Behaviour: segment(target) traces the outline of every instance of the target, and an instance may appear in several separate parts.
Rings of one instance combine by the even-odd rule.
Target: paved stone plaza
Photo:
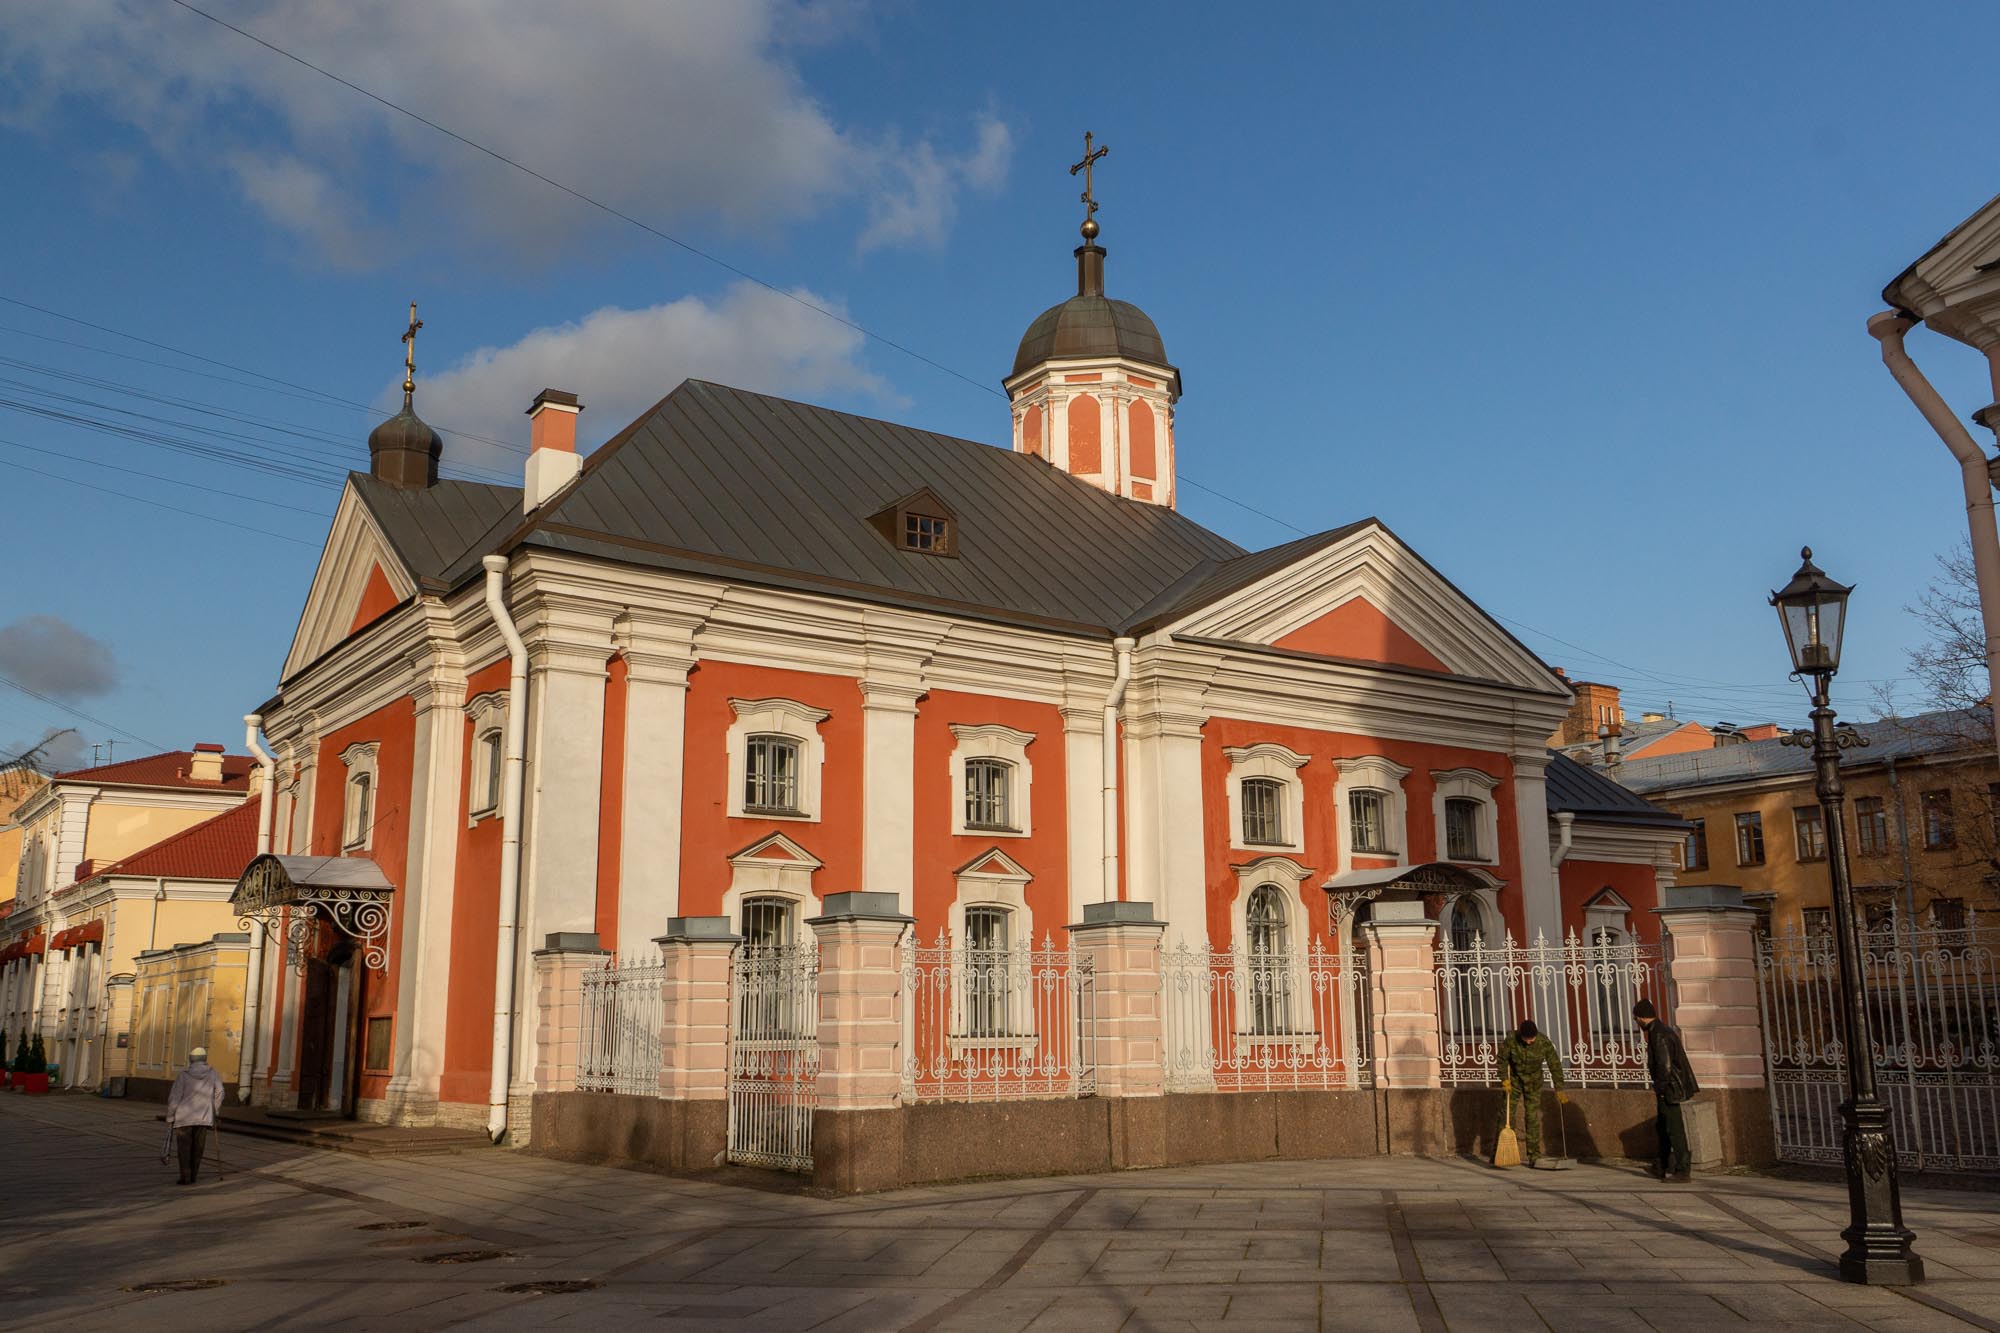
[[[1401,1159],[1240,1165],[952,1186],[832,1200],[493,1152],[394,1159],[364,1158],[230,1138],[223,1177],[181,1190],[160,1160],[158,1107],[81,1098],[0,1096],[9,1187],[0,1193],[0,1320],[37,1326],[232,1329],[339,1325],[366,1328],[602,1326],[667,1318],[676,1329],[1094,1329],[1275,1328],[1696,1330],[1778,1323],[1869,1329],[2000,1328],[2000,1198],[1972,1191],[1911,1191],[1905,1200],[1933,1280],[1914,1294],[1849,1287],[1831,1275],[1845,1195],[1834,1185],[1723,1175],[1674,1189],[1624,1167],[1582,1167],[1566,1173],[1497,1172],[1476,1163]],[[203,1290],[144,1292],[142,1284],[222,1278]],[[593,1284],[552,1294],[505,1288],[549,1281]],[[469,1251],[486,1257],[447,1265],[425,1260]]]

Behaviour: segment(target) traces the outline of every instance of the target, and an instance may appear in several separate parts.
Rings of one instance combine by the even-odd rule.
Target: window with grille
[[[1947,897],[1933,898],[1929,905],[1932,926],[1938,930],[1961,931],[1966,928],[1966,907],[1963,898]]]
[[[1827,855],[1825,833],[1822,810],[1818,805],[1794,808],[1796,856],[1799,862],[1815,862],[1825,860]]]
[[[1831,908],[1815,907],[1803,909],[1801,914],[1804,931],[1808,937],[1826,937],[1832,934]]]
[[[966,1036],[991,1037],[1008,1035],[1010,1029],[1008,984],[1009,937],[1007,909],[988,906],[966,908],[964,929],[966,976],[964,1007]]]
[[[796,739],[774,735],[753,735],[747,739],[745,771],[744,807],[748,813],[800,814],[800,745]]]
[[[951,535],[949,519],[939,516],[906,511],[903,517],[901,544],[906,549],[925,553],[942,555],[951,553]]]
[[[965,762],[965,824],[969,828],[1012,832],[1015,828],[1011,810],[1012,765],[1002,760],[978,757]]]
[[[1856,838],[1858,853],[1865,856],[1886,854],[1889,849],[1885,804],[1881,797],[1863,797],[1855,801]]]
[[[1265,778],[1248,778],[1241,783],[1242,838],[1245,843],[1265,845],[1283,845],[1285,841],[1282,812],[1282,803],[1285,793],[1285,786],[1280,780]]]
[[[1247,996],[1251,1032],[1258,1035],[1273,1035],[1288,1031],[1290,979],[1287,911],[1283,892],[1277,885],[1265,884],[1253,889],[1246,907],[1246,933],[1248,977]]]
[[[367,844],[372,825],[372,774],[358,772],[349,779],[347,790],[344,849],[364,848]]]
[[[1478,906],[1469,898],[1460,898],[1453,905],[1449,919],[1449,935],[1450,947],[1455,950],[1469,950],[1477,943],[1483,943],[1483,920]]]
[[[1360,854],[1393,855],[1395,850],[1391,842],[1388,826],[1389,803],[1386,793],[1371,788],[1350,792],[1351,843],[1353,851]]]
[[[502,730],[495,728],[484,732],[478,738],[473,772],[475,785],[471,813],[478,814],[494,810],[499,803],[503,766]]]
[[[1453,798],[1445,802],[1447,860],[1477,860],[1483,858],[1479,834],[1481,803],[1471,799]]]
[[[1693,826],[1686,837],[1683,854],[1684,869],[1692,871],[1703,870],[1708,867],[1708,853],[1704,818],[1690,821]]]
[[[1924,824],[1926,850],[1943,850],[1955,847],[1956,839],[1952,794],[1948,789],[1922,792],[1920,800]]]
[[[793,942],[794,904],[790,899],[769,897],[754,897],[743,900],[741,907],[741,927],[745,948],[768,949],[786,946]]]
[[[1737,813],[1735,820],[1737,862],[1739,866],[1763,865],[1765,861],[1764,837],[1761,816],[1759,812]]]

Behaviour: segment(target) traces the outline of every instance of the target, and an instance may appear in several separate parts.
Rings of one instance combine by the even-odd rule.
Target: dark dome
[[[1122,356],[1160,367],[1170,367],[1160,334],[1152,320],[1134,304],[1101,296],[1077,295],[1045,311],[1032,322],[1020,342],[1012,375],[1052,359],[1109,356]]]
[[[438,434],[415,414],[408,394],[401,412],[377,426],[368,439],[372,475],[396,485],[408,488],[422,488],[437,482],[442,443]]]

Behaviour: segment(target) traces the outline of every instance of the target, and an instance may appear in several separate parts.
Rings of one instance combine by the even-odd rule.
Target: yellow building
[[[248,801],[255,771],[249,758],[224,755],[219,746],[201,746],[190,752],[169,753],[58,775],[25,799],[16,815],[22,834],[19,896],[0,933],[0,1028],[12,1043],[25,1032],[39,1032],[61,1086],[92,1087],[102,1078],[116,1044],[109,985],[113,977],[134,972],[141,952],[201,940],[237,928],[227,900],[241,866],[255,853],[257,802]]]
[[[23,831],[17,819],[18,808],[40,788],[46,784],[46,779],[31,769],[22,767],[0,772],[0,929],[4,929],[4,919],[11,913],[16,893],[16,884],[22,861]]]
[[[129,1024],[114,1034],[113,1049],[107,1056],[104,1073],[107,1078],[126,1077],[129,1092],[162,1094],[186,1065],[188,1050],[205,1046],[210,1064],[229,1086],[238,1082],[250,936],[240,933],[220,933],[201,943],[188,943],[140,953],[132,976],[116,978],[109,1007],[115,1017],[122,1009],[130,1012]],[[116,1038],[124,1038],[124,1047],[118,1050]]]
[[[1853,883],[1868,921],[1879,924],[1895,912],[1920,924],[1959,929],[1969,912],[2000,909],[2000,772],[1985,715],[1974,710],[1953,710],[1859,725],[1868,746],[1844,751],[1841,771],[1847,796],[1847,843]],[[1679,884],[1736,884],[1767,908],[1773,929],[1823,930],[1831,917],[1824,828],[1808,750],[1769,739],[1687,754],[1626,760],[1612,772],[1623,784],[1696,824],[1683,850]]]

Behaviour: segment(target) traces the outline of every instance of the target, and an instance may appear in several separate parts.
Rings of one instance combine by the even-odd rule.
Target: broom
[[[1511,1089],[1503,1086],[1503,1101],[1505,1108],[1503,1125],[1498,1134],[1493,1157],[1493,1165],[1497,1168],[1509,1168],[1519,1166],[1523,1160],[1516,1132],[1511,1128]]]

